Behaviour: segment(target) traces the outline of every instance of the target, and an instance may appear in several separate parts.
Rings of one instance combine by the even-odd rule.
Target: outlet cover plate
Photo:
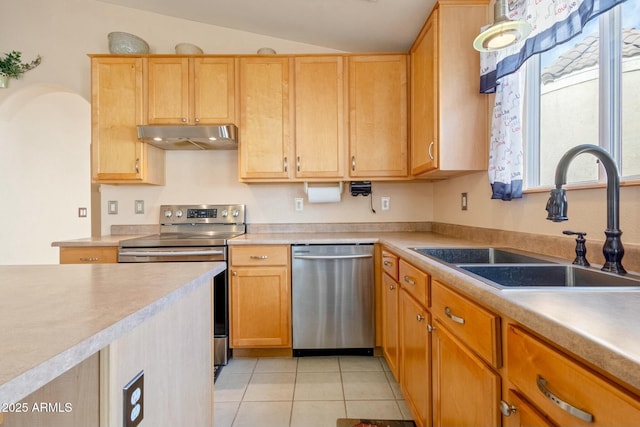
[[[139,425],[143,418],[144,414],[144,371],[140,371],[123,389],[123,427],[135,427]]]

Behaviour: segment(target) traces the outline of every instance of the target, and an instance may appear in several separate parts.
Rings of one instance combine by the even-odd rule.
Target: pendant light
[[[477,50],[483,52],[493,51],[502,49],[525,38],[530,34],[532,27],[528,22],[520,20],[511,20],[507,17],[508,13],[508,0],[496,0],[494,6],[494,23],[475,38],[472,46]]]

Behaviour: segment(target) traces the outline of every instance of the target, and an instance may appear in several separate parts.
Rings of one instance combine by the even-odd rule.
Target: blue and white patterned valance
[[[499,51],[483,53],[483,63],[481,73],[481,93],[493,93],[501,78],[518,70],[525,62],[532,55],[546,51],[569,40],[581,32],[587,22],[626,0],[519,0],[517,5],[508,12],[509,19],[528,21],[532,26],[532,32],[524,41]]]

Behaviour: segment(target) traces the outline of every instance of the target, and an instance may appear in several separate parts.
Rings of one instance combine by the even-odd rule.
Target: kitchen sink
[[[457,265],[461,269],[479,277],[489,284],[501,288],[604,288],[608,289],[615,288],[640,288],[640,277],[636,278],[617,275],[574,265],[548,265]]]
[[[554,263],[551,261],[536,257],[535,254],[527,254],[504,249],[492,248],[413,248],[411,249],[423,255],[451,264],[519,264]]]

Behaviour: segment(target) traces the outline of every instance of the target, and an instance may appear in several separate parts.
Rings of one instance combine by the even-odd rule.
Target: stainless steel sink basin
[[[608,288],[627,288],[640,287],[640,279],[617,275],[573,265],[550,265],[458,265],[460,269],[477,276],[487,283],[500,288]]]
[[[552,261],[547,260],[530,255],[504,249],[490,248],[411,248],[415,251],[423,255],[451,264],[516,264],[553,263]]]

